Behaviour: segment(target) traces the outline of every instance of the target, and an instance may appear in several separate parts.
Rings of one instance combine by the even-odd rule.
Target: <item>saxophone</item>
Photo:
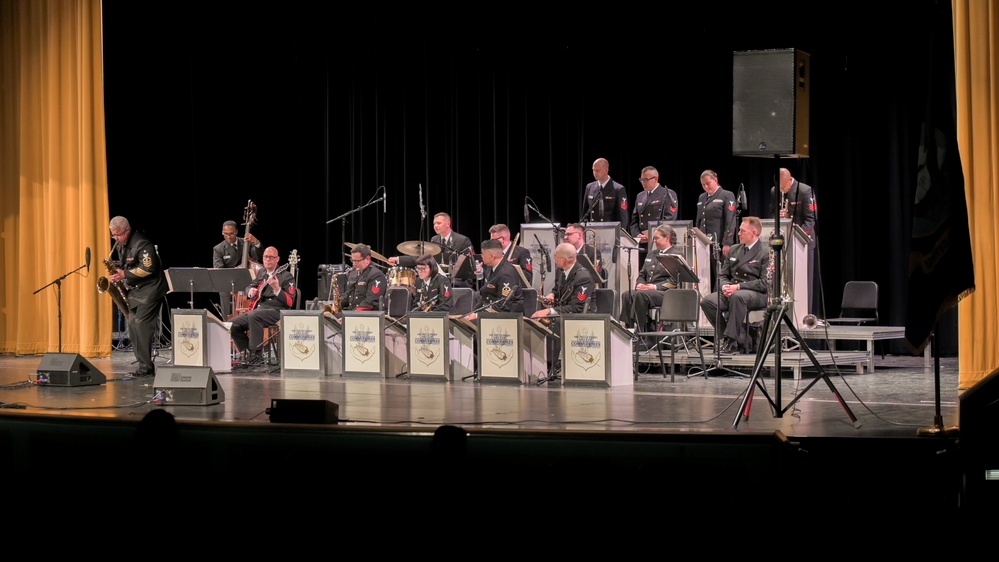
[[[108,258],[103,260],[109,275],[100,277],[97,282],[98,293],[109,293],[114,303],[122,313],[127,322],[129,316],[129,308],[127,304],[128,287],[121,281],[111,282],[108,277],[113,275],[117,272],[117,268],[110,259],[118,245],[117,240],[112,248]]]
[[[345,273],[335,273],[331,279],[331,285],[330,287],[332,304],[328,304],[323,307],[322,311],[325,316],[332,317],[342,312],[341,296],[337,279]]]

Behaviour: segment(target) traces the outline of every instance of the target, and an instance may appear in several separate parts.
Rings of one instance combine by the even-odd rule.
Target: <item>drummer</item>
[[[388,288],[385,274],[377,267],[372,267],[372,251],[369,245],[363,244],[357,244],[352,249],[351,254],[352,270],[348,272],[346,288],[341,298],[341,310],[369,311],[373,310],[378,311],[383,310],[384,299]]]
[[[475,253],[471,240],[467,237],[452,230],[451,225],[451,218],[447,213],[439,212],[434,216],[433,225],[436,234],[431,239],[431,244],[438,246],[440,251],[438,263],[449,268],[453,267],[460,255],[466,255],[470,260]],[[388,261],[389,265],[413,268],[416,264],[415,256],[425,253],[414,248],[415,251],[407,255],[390,257]],[[455,287],[474,287],[474,266],[458,278],[452,280]],[[426,253],[436,254],[437,249],[428,244],[425,248]],[[399,246],[407,246],[411,245],[419,247],[419,243],[404,243]]]

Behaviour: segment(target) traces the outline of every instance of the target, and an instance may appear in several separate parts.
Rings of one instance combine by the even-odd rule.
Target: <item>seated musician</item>
[[[413,310],[440,312],[449,312],[453,305],[453,298],[449,278],[441,274],[435,259],[431,254],[423,254],[416,259],[416,271],[419,279],[416,284],[416,296],[413,306]]]
[[[500,223],[490,227],[489,231],[491,239],[500,242],[505,259],[513,264],[518,265],[529,283],[533,283],[533,270],[532,259],[530,250],[521,246],[514,246],[511,237],[511,232],[507,225]],[[487,265],[480,268],[484,277],[490,276],[490,269]]]
[[[345,291],[341,296],[341,310],[368,311],[378,311],[383,310],[384,298],[387,292],[387,280],[383,271],[372,264],[371,247],[365,244],[359,244],[352,249],[351,258],[353,269],[348,272]]]
[[[595,285],[589,271],[577,262],[577,250],[571,243],[565,242],[556,247],[554,254],[554,261],[557,269],[552,293],[545,297],[545,307],[538,310],[531,315],[532,319],[543,321],[550,317],[569,314],[586,312],[591,299]],[[560,336],[560,328],[558,323],[552,322],[549,327],[553,330],[554,337],[546,338],[548,364],[549,374],[560,372],[559,351],[560,347],[557,340]],[[550,376],[548,380],[554,380],[555,376]]]
[[[636,282],[635,290],[627,291],[622,297],[622,306],[619,318],[626,326],[636,328],[640,331],[651,331],[655,328],[649,315],[650,310],[659,308],[662,304],[664,291],[678,287],[676,282],[657,258],[658,255],[674,254],[682,256],[682,249],[675,246],[676,234],[671,225],[659,224],[653,232],[653,240],[656,250],[646,257]]]
[[[743,219],[738,232],[741,243],[732,246],[722,266],[718,279],[720,291],[709,294],[701,300],[701,309],[716,331],[722,335],[719,351],[723,353],[748,353],[750,343],[747,324],[749,311],[766,309],[768,289],[767,274],[770,263],[769,248],[758,240],[763,227],[759,218],[750,216]],[[717,314],[720,324],[715,324]]]
[[[502,245],[499,240],[492,239],[482,242],[482,259],[489,272],[488,277],[484,277],[482,284],[476,296],[475,309],[480,309],[484,308],[493,312],[523,312],[522,280],[510,261],[505,258]],[[465,317],[471,321],[475,321],[478,313],[474,312]]]
[[[278,268],[279,256],[276,247],[266,247],[263,256],[263,269],[245,290],[250,302],[249,310],[233,318],[230,331],[233,342],[240,351],[249,351],[249,356],[245,362],[246,366],[263,365],[262,349],[265,343],[263,339],[264,328],[276,325],[280,319],[280,310],[294,308],[297,292],[294,275],[287,270],[289,264]]]
[[[440,212],[434,215],[433,227],[436,233],[431,239],[431,243],[441,246],[441,259],[439,263],[450,267],[454,266],[459,256],[466,255],[470,260],[474,254],[474,248],[469,238],[451,229],[451,217],[446,213]],[[415,259],[410,256],[393,256],[388,258],[389,266],[415,267]],[[475,279],[470,273],[453,280],[456,287],[472,288]]]

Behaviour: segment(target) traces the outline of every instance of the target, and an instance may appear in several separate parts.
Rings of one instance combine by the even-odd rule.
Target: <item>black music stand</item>
[[[210,279],[214,287],[214,291],[220,293],[230,293],[231,309],[232,314],[236,313],[235,293],[249,286],[253,279],[252,272],[247,268],[238,267],[234,268],[214,268],[208,269]]]
[[[682,255],[674,254],[662,254],[657,256],[658,260],[674,280],[678,282],[693,283],[699,283],[699,278],[692,268],[686,262]]]
[[[458,257],[453,268],[449,272],[453,284],[456,279],[474,277],[474,270],[472,264],[473,260],[468,254],[461,254]]]
[[[604,282],[603,284],[604,279],[596,269],[596,267],[590,259],[588,255],[582,254],[577,254],[578,258],[577,261],[583,268],[589,272],[596,288],[603,288]]]
[[[189,308],[194,309],[194,293],[199,292],[217,292],[209,274],[209,269],[203,268],[168,268],[165,273],[169,288],[169,292],[189,291],[190,295]]]

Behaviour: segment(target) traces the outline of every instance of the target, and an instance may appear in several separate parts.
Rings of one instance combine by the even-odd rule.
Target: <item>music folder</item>
[[[699,279],[695,272],[688,265],[682,255],[674,254],[657,255],[658,260],[663,266],[674,280],[678,282],[698,283]]]

